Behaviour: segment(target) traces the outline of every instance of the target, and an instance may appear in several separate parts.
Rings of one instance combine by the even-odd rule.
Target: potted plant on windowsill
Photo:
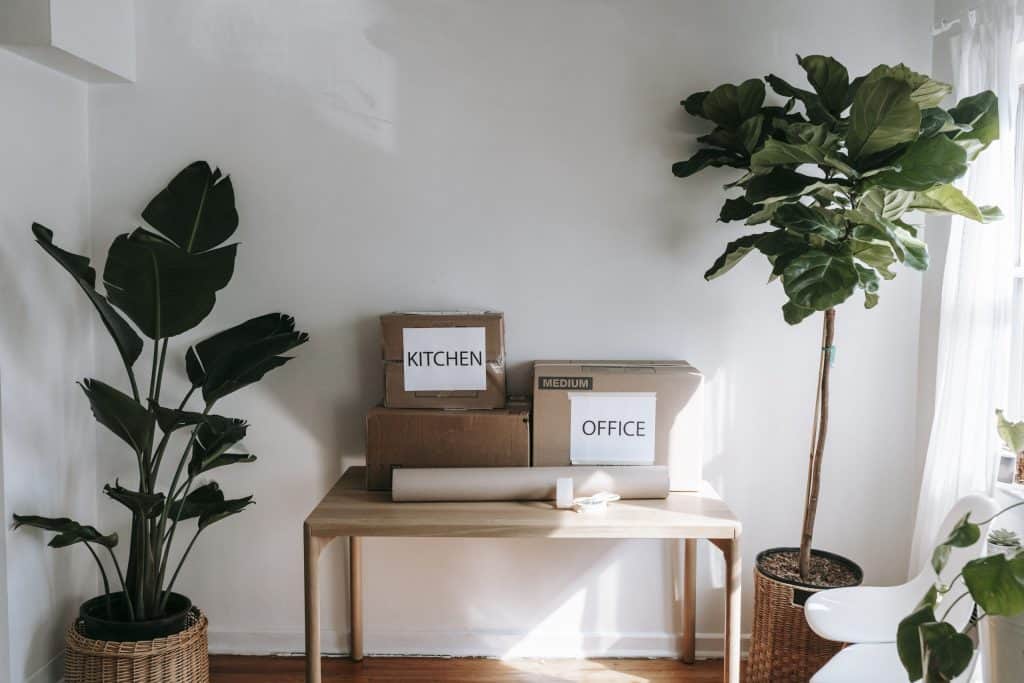
[[[177,576],[201,533],[215,523],[242,511],[253,502],[252,495],[228,499],[215,481],[203,481],[214,468],[256,460],[239,446],[249,426],[244,420],[215,414],[212,409],[222,398],[261,379],[265,373],[291,360],[285,353],[308,340],[307,334],[295,330],[292,317],[276,313],[256,317],[194,344],[185,353],[184,363],[190,387],[181,401],[165,402],[162,387],[170,340],[196,327],[213,310],[217,292],[227,285],[233,273],[237,244],[224,245],[238,226],[232,181],[201,160],[186,167],[150,201],[141,215],[156,232],[142,228],[116,237],[109,249],[103,275],[106,296],[96,289],[96,274],[87,257],[68,252],[54,244],[52,231],[37,223],[31,227],[37,243],[71,275],[92,303],[123,361],[128,386],[123,390],[93,378],[80,382],[95,419],[125,443],[135,459],[139,478],[128,487],[117,481],[104,487],[103,493],[127,509],[131,517],[128,557],[118,560],[119,537],[71,519],[14,514],[14,527],[33,527],[57,533],[48,544],[56,549],[83,544],[96,562],[103,581],[104,594],[85,602],[67,637],[66,683],[109,681],[207,681],[205,620],[187,597],[174,591]],[[148,384],[143,394],[133,368],[145,349],[137,330],[153,342]],[[160,491],[159,477],[164,464],[174,468],[167,488]],[[164,639],[157,648],[150,641]]]
[[[749,253],[759,250],[771,264],[771,279],[780,281],[787,297],[782,316],[791,326],[822,312],[822,339],[800,548],[775,548],[758,554],[755,575],[755,617],[747,679],[754,682],[805,681],[840,647],[816,637],[806,625],[800,605],[810,591],[860,583],[861,570],[853,561],[813,548],[812,544],[830,411],[829,394],[834,345],[836,307],[862,290],[866,309],[878,304],[881,281],[894,278],[897,262],[918,270],[926,269],[929,255],[916,227],[906,221],[908,212],[959,214],[981,223],[1002,217],[996,207],[978,207],[952,184],[965,173],[970,162],[999,135],[997,100],[991,91],[965,98],[949,111],[938,106],[952,88],[904,66],[879,66],[852,81],[845,66],[829,56],[796,57],[813,89],[799,88],[774,75],[695,93],[681,102],[687,113],[713,123],[713,131],[698,138],[701,147],[692,157],[673,166],[674,175],[684,178],[711,166],[739,169],[743,175],[724,187],[737,193],[724,201],[718,220],[762,227],[733,241],[705,274],[707,281],[723,275]],[[783,100],[781,104],[766,103],[765,81]]]

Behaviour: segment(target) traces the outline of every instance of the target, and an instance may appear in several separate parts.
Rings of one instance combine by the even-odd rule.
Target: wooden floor
[[[602,683],[719,683],[722,675],[722,660],[706,660],[690,666],[668,659],[628,659],[556,660],[529,659],[504,661],[478,658],[368,658],[359,663],[337,658],[324,659],[323,683],[350,683],[452,681],[466,683],[554,683],[589,682]],[[250,657],[221,655],[211,657],[212,683],[304,683],[304,662],[302,658],[286,657]]]

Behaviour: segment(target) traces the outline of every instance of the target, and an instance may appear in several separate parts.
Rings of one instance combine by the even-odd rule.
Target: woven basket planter
[[[754,619],[745,677],[746,683],[807,683],[845,644],[823,639],[810,630],[805,619],[803,605],[809,597],[819,590],[777,579],[762,573],[755,562],[754,581],[755,594]],[[859,567],[844,558],[833,556],[850,564],[862,576]],[[815,555],[831,555],[814,550]]]
[[[186,629],[174,635],[149,641],[121,642],[94,640],[83,637],[78,621],[67,631],[65,652],[65,683],[209,683],[209,662],[207,638],[207,618],[197,609],[193,609],[189,616]]]

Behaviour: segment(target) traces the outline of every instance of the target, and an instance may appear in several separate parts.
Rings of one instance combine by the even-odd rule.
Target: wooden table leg
[[[305,607],[306,680],[307,683],[321,683],[321,656],[320,633],[318,565],[320,553],[324,543],[321,538],[312,536],[308,526],[304,526],[303,534],[304,548],[304,583]]]
[[[696,593],[696,569],[697,539],[684,539],[684,554],[682,604],[682,624],[683,628],[682,661],[687,664],[693,664],[695,660]]]
[[[728,683],[740,683],[740,652],[741,614],[742,558],[740,550],[740,540],[738,536],[730,540],[726,540],[722,546],[725,557],[726,571],[726,583],[725,587],[726,597],[725,643],[724,681]]]
[[[363,601],[362,586],[362,538],[353,536],[350,540],[350,621],[351,637],[350,650],[352,660],[357,662],[363,660],[363,612],[362,605]]]

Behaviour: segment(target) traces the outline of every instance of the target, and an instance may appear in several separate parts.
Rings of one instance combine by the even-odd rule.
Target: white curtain
[[[934,414],[921,487],[911,558],[911,575],[916,574],[930,556],[941,521],[957,499],[970,491],[990,491],[995,480],[999,446],[994,414],[997,407],[1007,407],[1010,385],[1009,379],[1014,271],[1017,264],[1017,234],[1020,226],[1015,177],[1018,169],[1016,133],[1018,79],[1014,65],[1020,30],[1018,0],[991,0],[980,3],[960,18],[961,34],[954,39],[954,95],[958,99],[989,89],[997,94],[1000,104],[1000,139],[984,150],[958,185],[979,205],[997,204],[1007,218],[985,226],[954,216],[942,285]]]

